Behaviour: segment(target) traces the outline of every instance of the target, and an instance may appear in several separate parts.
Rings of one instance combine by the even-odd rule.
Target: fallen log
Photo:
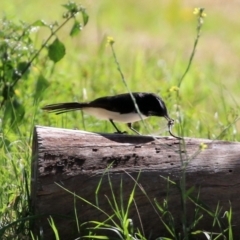
[[[80,224],[92,220],[104,221],[108,218],[100,211],[81,200],[78,196],[98,206],[111,216],[113,211],[108,201],[113,199],[112,191],[120,207],[122,201],[125,208],[137,180],[137,184],[134,194],[135,205],[130,209],[129,217],[133,222],[133,226],[142,230],[148,240],[161,236],[169,236],[161,221],[162,212],[156,210],[155,200],[169,211],[174,218],[176,231],[182,232],[183,216],[186,216],[186,224],[190,224],[196,211],[196,205],[187,200],[186,213],[183,207],[183,199],[178,186],[184,185],[183,171],[186,171],[186,189],[193,187],[189,194],[203,207],[214,212],[219,202],[222,209],[221,216],[230,209],[230,202],[233,210],[232,224],[234,225],[233,232],[235,236],[240,236],[240,148],[240,144],[236,142],[215,141],[204,139],[185,138],[184,141],[169,137],[159,137],[112,134],[91,133],[77,130],[71,130],[48,127],[36,126],[34,130],[32,152],[32,174],[31,191],[32,207],[34,214],[43,216],[34,222],[34,232],[38,234],[41,230],[46,240],[55,239],[48,220],[51,215],[58,230],[61,239],[76,239],[79,235],[76,220],[76,214]],[[196,229],[210,231],[212,230],[213,218],[200,209],[199,211],[205,213],[203,220],[199,222]],[[205,235],[201,236],[195,239],[206,239]],[[171,184],[168,179],[177,184]],[[168,202],[167,206],[162,203]]]

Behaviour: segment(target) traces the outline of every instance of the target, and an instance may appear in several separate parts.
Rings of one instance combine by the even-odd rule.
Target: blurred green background
[[[112,127],[108,123],[100,122],[91,117],[74,113],[63,116],[48,115],[40,110],[41,105],[65,101],[86,101],[102,96],[125,92],[127,91],[122,82],[113,59],[110,47],[106,46],[106,36],[112,36],[115,40],[114,47],[122,70],[129,86],[132,91],[139,91],[154,92],[160,94],[166,102],[171,116],[177,120],[176,106],[180,105],[183,122],[185,127],[185,135],[193,137],[218,138],[229,140],[239,140],[239,122],[235,121],[239,113],[239,98],[240,86],[238,82],[240,74],[240,37],[239,32],[240,26],[239,17],[240,1],[184,1],[174,0],[170,1],[118,0],[113,1],[109,0],[95,1],[78,1],[85,6],[89,15],[89,22],[82,32],[75,38],[69,37],[69,25],[65,27],[58,34],[59,38],[65,44],[67,51],[65,58],[55,65],[53,74],[49,69],[39,69],[36,63],[32,70],[37,74],[41,71],[48,80],[50,84],[37,108],[37,114],[34,118],[34,123],[44,125],[61,126],[72,128],[86,129],[90,131],[112,131]],[[48,22],[61,21],[61,16],[64,11],[61,5],[67,2],[54,0],[50,1],[16,1],[0,1],[1,16],[6,16],[16,22],[20,20],[31,23],[41,18]],[[187,66],[196,34],[197,18],[193,13],[194,7],[204,7],[207,14],[204,23],[200,39],[191,69],[184,80],[180,90],[181,102],[176,102],[176,93],[170,91],[171,87],[176,86]],[[30,120],[34,107],[31,98],[31,93],[36,80],[33,75],[28,81],[18,83],[17,90],[28,108],[25,117]],[[166,129],[166,124],[164,120],[149,120],[150,133],[163,134]],[[48,36],[48,31],[40,30],[35,40],[37,46]],[[145,132],[141,125],[136,127]],[[226,133],[222,133],[227,128]]]

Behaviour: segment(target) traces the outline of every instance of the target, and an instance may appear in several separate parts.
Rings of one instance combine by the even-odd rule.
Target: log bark
[[[129,216],[133,221],[134,227],[143,230],[147,239],[154,239],[160,236],[169,236],[161,221],[161,213],[156,208],[155,200],[161,204],[167,199],[168,203],[168,209],[174,217],[175,229],[180,232],[182,231],[182,223],[183,210],[181,196],[178,186],[182,180],[183,164],[188,163],[186,169],[186,189],[192,188],[191,196],[195,197],[199,195],[199,204],[215,212],[218,203],[222,207],[221,216],[230,209],[230,202],[233,210],[232,222],[234,235],[237,239],[240,235],[240,144],[236,142],[214,141],[206,139],[200,139],[186,138],[180,141],[172,137],[159,137],[127,135],[92,133],[82,131],[36,126],[34,130],[32,154],[32,180],[31,185],[32,207],[34,213],[42,217],[35,221],[34,227],[35,233],[41,231],[44,235],[44,239],[55,239],[47,219],[51,215],[62,239],[75,239],[80,235],[77,230],[76,215],[80,224],[92,220],[102,221],[108,219],[103,213],[78,198],[79,196],[95,204],[97,202],[99,207],[110,215],[114,212],[107,201],[112,199],[112,190],[120,206],[121,200],[125,208],[135,184],[134,179],[139,178],[134,197],[135,203],[130,210]],[[204,216],[195,229],[212,231],[213,220],[206,212],[202,211]],[[188,224],[192,221],[196,206],[187,199],[186,215]],[[176,183],[176,185],[168,183],[167,178]],[[206,144],[206,149],[200,149],[201,144]],[[195,239],[207,239],[204,235]]]

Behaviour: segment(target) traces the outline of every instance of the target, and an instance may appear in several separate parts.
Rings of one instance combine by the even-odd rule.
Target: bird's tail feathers
[[[88,103],[68,102],[70,103],[62,103],[47,105],[42,108],[44,110],[58,114],[59,114],[71,111],[79,110],[83,108],[88,106]]]

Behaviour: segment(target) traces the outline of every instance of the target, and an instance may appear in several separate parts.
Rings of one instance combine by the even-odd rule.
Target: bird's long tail
[[[88,106],[88,103],[68,102],[70,103],[62,103],[47,105],[42,108],[44,110],[58,114],[59,114],[71,111],[79,110],[83,108]]]

